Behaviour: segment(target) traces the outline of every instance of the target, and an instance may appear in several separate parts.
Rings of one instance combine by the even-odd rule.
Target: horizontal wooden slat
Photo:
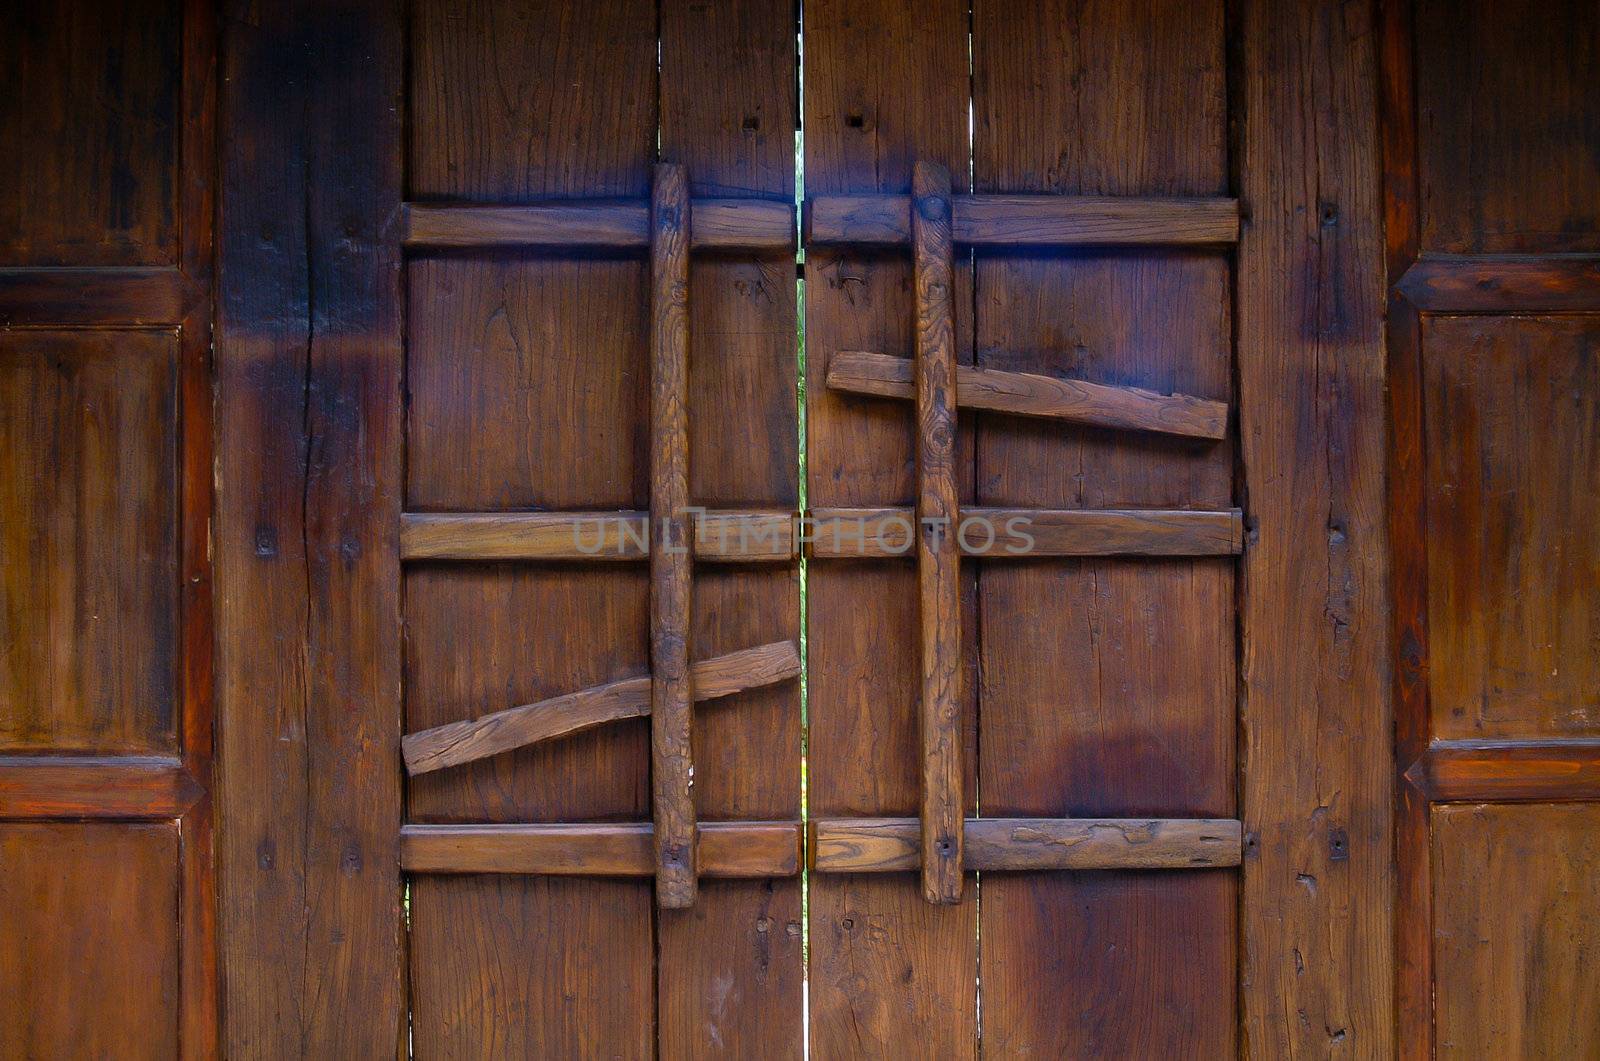
[[[647,675],[617,681],[552,698],[413,733],[402,737],[402,752],[408,772],[415,775],[466,763],[538,742],[570,734],[612,721],[650,715],[651,680]],[[797,649],[791,641],[780,641],[700,661],[691,666],[694,698],[701,702],[797,677],[800,669]]]
[[[957,406],[1083,424],[1213,440],[1226,437],[1229,410],[1226,403],[1179,394],[1165,395],[1134,387],[1114,386],[1027,373],[957,366]],[[841,351],[830,360],[827,376],[827,387],[838,391],[910,400],[913,396],[914,363],[911,359],[870,352]]]
[[[0,326],[58,325],[177,326],[185,317],[189,300],[188,285],[176,268],[0,268]]]
[[[411,248],[578,248],[644,250],[650,246],[648,199],[600,201],[563,201],[521,206],[408,203],[404,209],[403,241]],[[691,249],[698,251],[785,251],[793,248],[795,235],[793,207],[790,203],[757,199],[694,199],[691,205]]]
[[[648,558],[649,514],[641,511],[569,513],[406,513],[402,515],[401,554],[403,560],[503,561],[508,560],[591,561],[638,561]],[[695,557],[712,562],[765,562],[790,560],[796,555],[793,514],[782,512],[713,511],[697,516],[695,527]]]
[[[1137,245],[1224,245],[1238,242],[1238,203],[1232,198],[1152,198],[1040,195],[989,195],[955,195],[953,202],[954,239],[958,243],[977,246],[1048,245],[1130,246]],[[910,197],[893,195],[818,196],[807,203],[806,236],[808,244],[910,245]]]
[[[1529,257],[1465,256],[1442,258],[1423,258],[1412,265],[1397,283],[1398,290],[1419,310],[1436,313],[1489,313],[1600,312],[1600,257]]]
[[[170,819],[180,817],[203,795],[203,788],[178,760],[162,757],[71,757],[42,755],[0,757],[0,819],[97,818],[136,819]]]
[[[1242,552],[1243,526],[1241,510],[1203,511],[1179,510],[1055,510],[976,507],[962,510],[956,536],[963,556],[999,559],[1063,556],[1227,556]],[[911,556],[913,513],[910,508],[835,508],[812,510],[805,532],[812,558],[863,559]]]
[[[1236,866],[1241,862],[1242,823],[1231,819],[998,819],[968,818],[965,824],[965,868],[970,871],[1025,871],[1115,869],[1186,869]],[[893,872],[919,869],[920,824],[915,818],[819,820],[812,823],[812,867],[819,872]]]
[[[446,825],[405,825],[401,831],[401,867],[408,872],[438,874],[475,873],[648,877],[656,873],[652,823],[637,823],[578,823]],[[799,873],[801,828],[798,822],[735,822],[700,822],[698,829],[698,869],[701,876],[717,878],[791,877]]]
[[[1496,741],[1435,741],[1407,772],[1407,776],[1430,801],[1529,801],[1550,802],[1600,799],[1600,740]]]

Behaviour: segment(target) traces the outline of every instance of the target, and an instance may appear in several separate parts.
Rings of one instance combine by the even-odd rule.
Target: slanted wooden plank
[[[640,250],[650,247],[650,204],[644,200],[570,200],[531,205],[446,205],[407,203],[404,210],[404,240],[406,247],[439,249],[508,247],[581,248]],[[692,250],[782,251],[792,246],[795,236],[793,208],[786,202],[756,199],[695,199],[692,206],[695,223],[689,242]]]
[[[649,513],[642,511],[610,512],[510,513],[449,513],[409,512],[402,515],[400,546],[403,560],[507,561],[511,560],[634,561],[648,557]],[[764,562],[791,560],[795,555],[794,516],[785,512],[753,512],[726,510],[698,514],[694,524],[694,554],[698,559],[717,562]]]
[[[1141,388],[1105,385],[1082,380],[1067,380],[1031,373],[958,366],[956,372],[957,401],[962,407],[1085,424],[1215,440],[1227,437],[1228,404],[1179,394],[1163,395]],[[831,389],[852,393],[909,399],[914,396],[912,360],[871,352],[839,352],[830,361],[826,382]]]
[[[975,246],[1026,246],[1228,245],[1239,240],[1238,201],[1223,197],[1153,198],[1148,197],[980,194],[955,196],[953,201],[955,242]],[[911,199],[902,195],[842,195],[814,197],[808,204],[806,219],[808,243],[820,244],[909,245],[912,241]]]
[[[959,903],[962,887],[962,778],[959,721],[961,662],[959,555],[953,530],[959,518],[955,463],[956,387],[950,173],[943,165],[919,160],[913,170],[913,228],[916,317],[915,393],[919,531],[917,539],[920,614],[921,676],[919,708],[922,745],[922,869],[924,898],[933,903]]]
[[[474,719],[435,727],[402,737],[402,751],[408,772],[415,775],[465,763],[624,718],[641,717],[651,713],[651,678],[639,675],[546,700],[511,708]],[[799,675],[798,652],[792,642],[782,641],[723,655],[694,664],[690,671],[695,700],[709,700],[776,683]]]
[[[962,555],[995,559],[1059,556],[1220,556],[1240,554],[1243,547],[1242,510],[1088,509],[1022,509],[979,506],[963,509],[955,528],[955,541]],[[831,508],[811,510],[804,534],[813,559],[872,559],[910,556],[913,545],[914,512],[906,508]]]
[[[568,823],[437,825],[406,825],[401,828],[401,865],[407,872],[434,874],[484,873],[542,875],[650,877],[655,873],[654,830],[652,823]],[[798,875],[801,827],[799,822],[724,821],[700,825],[700,869],[705,876],[724,878],[760,878]]]
[[[964,868],[969,871],[1035,871],[1110,869],[1189,869],[1237,866],[1242,856],[1242,824],[1236,819],[1171,819],[975,818],[966,820]],[[813,822],[812,867],[819,872],[889,872],[915,870],[919,864],[919,823],[913,818],[824,819]]]

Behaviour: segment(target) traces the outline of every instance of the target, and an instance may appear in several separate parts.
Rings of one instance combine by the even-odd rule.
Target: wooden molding
[[[975,507],[961,510],[955,538],[963,556],[995,560],[1072,556],[1227,556],[1240,554],[1243,547],[1243,522],[1241,510],[1060,510]],[[911,556],[915,513],[908,508],[829,508],[811,510],[805,536],[812,559],[883,559]]]
[[[1405,776],[1429,802],[1520,801],[1550,802],[1600,799],[1600,739],[1573,740],[1497,741],[1435,740],[1405,772]]]
[[[480,873],[577,876],[650,877],[655,874],[654,827],[651,823],[597,823],[406,825],[400,831],[401,868],[410,873],[441,874]],[[790,877],[799,874],[801,829],[799,822],[704,822],[699,825],[698,864],[701,875],[714,878],[755,878]]]
[[[163,757],[106,757],[33,755],[0,757],[0,819],[93,818],[164,820],[183,817],[204,795],[203,787],[178,759]]]
[[[1394,286],[1418,310],[1432,313],[1483,314],[1600,312],[1600,256],[1505,256],[1477,255],[1440,257],[1424,256],[1410,265]]]
[[[648,512],[635,510],[610,512],[512,513],[465,512],[453,513],[406,512],[401,517],[400,546],[402,560],[497,561],[639,561],[648,558],[648,541],[654,529]],[[797,556],[792,512],[719,510],[699,513],[694,520],[694,558],[710,562],[785,562]]]
[[[402,239],[407,248],[426,249],[516,247],[520,248],[645,250],[650,247],[650,203],[645,199],[628,200],[571,200],[519,206],[406,203],[402,213]],[[794,209],[790,203],[761,199],[692,199],[693,230],[689,247],[695,251],[779,252],[793,249],[795,237]]]
[[[175,267],[153,267],[41,268],[0,268],[0,326],[177,326],[183,323],[192,306],[205,306],[204,288]]]
[[[1155,198],[1053,195],[982,195],[953,195],[953,238],[956,243],[978,246],[1046,246],[1229,245],[1239,240],[1238,201],[1230,198]],[[903,195],[842,195],[813,197],[807,204],[805,223],[807,244],[852,244],[909,246],[912,240],[911,198]]]

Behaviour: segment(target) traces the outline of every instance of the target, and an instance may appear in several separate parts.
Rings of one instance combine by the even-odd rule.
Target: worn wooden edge
[[[1242,857],[1242,823],[1233,819],[1151,819],[969,818],[964,822],[966,871],[1034,871],[1112,869],[1200,869],[1238,866]],[[919,869],[920,824],[915,818],[824,818],[810,822],[810,868],[821,873],[898,872]]]
[[[41,267],[0,269],[0,326],[101,326],[178,327],[196,305],[205,306],[205,285],[175,267]]]
[[[1184,198],[983,194],[953,196],[953,239],[970,246],[1140,246],[1229,245],[1239,241],[1239,210],[1237,200],[1224,197]],[[805,207],[805,239],[809,245],[848,244],[875,246],[909,246],[911,242],[911,198],[904,195],[841,195],[811,197]]]
[[[400,545],[402,561],[638,561],[648,558],[648,544],[652,528],[649,513],[641,511],[543,513],[407,512],[401,516]],[[784,562],[796,557],[795,515],[789,512],[771,511],[711,510],[695,515],[693,548],[696,559],[712,562],[745,563]]]
[[[1218,441],[1227,436],[1229,412],[1227,403],[1180,394],[1164,395],[1140,388],[1108,385],[1020,372],[961,366],[956,367],[957,401],[961,407],[1065,422]],[[847,393],[904,399],[914,398],[914,364],[907,359],[874,352],[839,351],[830,360],[825,384],[831,389]]]
[[[613,721],[648,716],[651,712],[651,679],[648,675],[622,679],[549,699],[509,708],[473,719],[450,723],[402,736],[402,755],[407,771],[413,776],[475,761],[524,746],[569,735]],[[798,650],[792,641],[779,641],[693,663],[690,671],[694,700],[712,700],[797,677],[801,671]]]
[[[412,824],[401,827],[401,869],[414,874],[508,874],[650,878],[655,875],[654,826],[649,822],[609,823],[586,823],[430,825]],[[705,877],[742,879],[793,877],[800,873],[802,830],[800,821],[713,821],[699,823],[699,873]]]
[[[1600,800],[1600,739],[1566,740],[1439,740],[1432,742],[1420,758],[1407,769],[1404,776],[1431,802],[1552,802]]]
[[[1205,557],[1239,555],[1243,549],[1244,535],[1242,510],[1070,510],[975,507],[961,510],[954,539],[963,556],[991,560],[1013,560],[1050,557],[1093,556]],[[912,555],[914,512],[908,508],[825,508],[811,510],[802,525],[801,537],[812,559],[893,559]]]
[[[1394,286],[1419,311],[1433,313],[1478,314],[1600,312],[1600,256],[1438,256],[1424,255],[1409,266]]]
[[[572,200],[523,205],[405,203],[402,210],[401,235],[405,247],[416,249],[459,249],[503,247],[643,250],[649,247],[649,201],[644,199]],[[795,240],[794,206],[788,202],[753,198],[704,198],[691,200],[694,230],[689,237],[692,251],[778,252],[792,250]]]
[[[206,795],[204,787],[179,759],[166,757],[29,755],[0,757],[0,820],[93,819],[169,820],[182,817]]]

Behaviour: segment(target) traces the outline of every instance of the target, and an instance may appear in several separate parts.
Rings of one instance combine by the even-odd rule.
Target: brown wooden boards
[[[1238,203],[1228,198],[1151,198],[1085,195],[1070,196],[978,194],[953,197],[953,237],[956,242],[974,246],[1040,246],[1217,245],[1236,242],[1239,231]],[[839,243],[906,245],[913,242],[913,197],[894,195],[826,195],[813,198],[808,205],[806,235],[812,245]]]
[[[640,511],[574,513],[405,513],[402,518],[400,545],[403,560],[520,560],[627,561],[647,558],[652,530],[649,512]],[[795,516],[788,512],[754,512],[725,510],[704,512],[693,517],[694,557],[705,561],[760,562],[792,560],[796,554]]]
[[[402,831],[401,863],[409,871],[427,873],[492,873],[594,877],[651,877],[656,871],[654,829],[650,823],[567,823],[460,825],[407,825]],[[712,878],[755,878],[793,876],[799,873],[800,828],[797,822],[740,822],[705,822],[700,828],[700,871]]]
[[[651,205],[645,201],[568,202],[521,206],[447,206],[418,203],[406,204],[403,241],[411,248],[578,248],[643,249],[651,247]],[[693,202],[694,227],[688,238],[692,250],[783,252],[791,247],[794,237],[793,207],[787,203],[755,199],[699,199]]]

